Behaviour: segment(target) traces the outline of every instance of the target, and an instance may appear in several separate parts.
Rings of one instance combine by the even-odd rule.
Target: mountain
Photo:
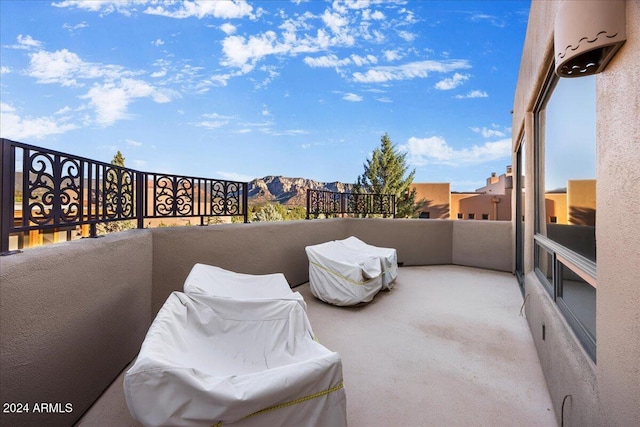
[[[249,199],[252,204],[267,202],[276,202],[284,205],[295,206],[306,206],[306,194],[308,189],[338,192],[352,192],[353,184],[347,184],[339,182],[335,182],[325,183],[303,178],[290,178],[279,176],[268,176],[252,180],[248,184],[248,195]]]
[[[295,206],[306,206],[306,192],[308,188],[316,190],[320,190],[336,192],[351,192],[353,188],[353,184],[347,184],[339,182],[335,182],[325,183],[303,178],[290,178],[279,176],[268,176],[252,180],[248,184],[248,196],[249,200],[252,204],[256,204],[268,202],[277,202],[284,205]],[[15,189],[18,193],[22,191],[22,172],[16,172]]]

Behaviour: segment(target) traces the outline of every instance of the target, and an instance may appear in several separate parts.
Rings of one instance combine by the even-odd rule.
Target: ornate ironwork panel
[[[342,193],[309,189],[307,192],[307,219],[313,215],[317,217],[321,214],[328,216],[343,214],[358,215],[377,214],[385,216],[394,216],[395,212],[395,195],[389,194]]]
[[[23,156],[23,217],[22,226],[35,225],[69,224],[80,221],[82,212],[81,165],[79,160],[41,151],[31,150],[25,150]]]
[[[146,210],[145,217],[196,217],[227,216],[236,216],[245,215],[247,208],[244,200],[246,191],[246,183],[240,182],[170,175],[158,175],[149,173],[148,175],[150,185],[145,188]]]
[[[80,225],[90,225],[94,236],[95,224],[116,221],[137,219],[138,229],[144,226],[143,218],[180,217],[201,217],[201,224],[206,216],[242,216],[247,223],[247,183],[163,174],[146,173],[1,138],[0,163],[0,175],[2,192],[0,196],[1,221],[0,234],[0,253],[8,252],[9,235],[33,230],[50,229]]]

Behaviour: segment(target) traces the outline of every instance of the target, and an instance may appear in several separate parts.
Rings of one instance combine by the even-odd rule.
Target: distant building
[[[472,192],[450,192],[450,183],[417,183],[412,186],[416,189],[416,200],[424,200],[423,206],[419,215],[419,218],[432,219],[496,220],[511,221],[511,195],[513,187],[511,166],[507,166],[506,173],[498,176],[494,171],[488,179],[486,185]]]

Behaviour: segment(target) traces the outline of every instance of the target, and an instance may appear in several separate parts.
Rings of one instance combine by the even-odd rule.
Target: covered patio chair
[[[300,292],[293,292],[284,275],[280,273],[258,275],[239,273],[211,265],[196,263],[191,270],[185,281],[183,289],[186,294],[196,297],[200,295],[207,295],[225,298],[244,299],[281,299],[296,300],[306,309],[306,304]]]
[[[375,246],[368,244],[361,240],[353,236],[343,240],[336,240],[336,242],[352,249],[374,255],[378,257],[380,261],[382,270],[382,289],[388,290],[392,289],[398,274],[398,269],[397,252],[395,248],[388,248]]]
[[[134,365],[125,373],[124,385],[126,401],[133,416],[146,426],[346,426],[346,399],[343,387],[342,364],[339,354],[330,351],[315,341],[304,308],[295,300],[260,299],[244,300],[200,294],[195,298],[184,293],[174,292],[168,298],[151,325]]]
[[[332,241],[306,247],[305,249],[309,262],[309,276],[310,288],[314,296],[328,303],[340,306],[347,306],[370,302],[382,288],[390,289],[393,281],[397,275],[397,259],[395,255],[395,249],[377,248],[367,244],[354,237],[348,239]]]

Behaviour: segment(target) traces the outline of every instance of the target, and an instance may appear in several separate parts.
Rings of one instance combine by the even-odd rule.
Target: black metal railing
[[[368,215],[370,214],[395,217],[396,201],[396,196],[392,194],[350,193],[343,193],[319,190],[308,189],[307,194],[306,207],[308,220],[313,215],[317,217],[321,214],[326,216],[349,215]]]
[[[96,237],[96,224],[127,220],[135,220],[138,228],[143,228],[145,218],[160,218],[199,217],[202,225],[206,217],[241,216],[248,223],[248,183],[240,182],[143,172],[1,138],[0,164],[2,168],[0,175],[0,253],[9,252],[9,235],[14,233],[89,225],[91,237]]]

